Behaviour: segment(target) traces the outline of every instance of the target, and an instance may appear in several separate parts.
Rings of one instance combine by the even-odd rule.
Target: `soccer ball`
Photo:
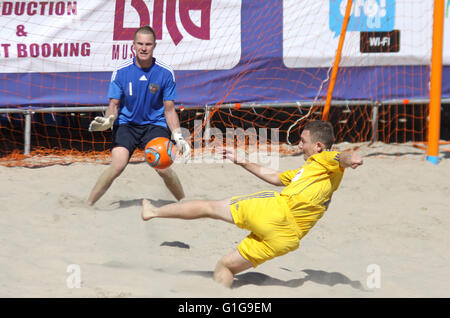
[[[173,156],[175,155],[174,146],[173,142],[167,138],[163,137],[157,137],[148,142],[145,148],[145,158],[148,164],[152,167],[156,169],[164,169],[169,167],[173,162]]]

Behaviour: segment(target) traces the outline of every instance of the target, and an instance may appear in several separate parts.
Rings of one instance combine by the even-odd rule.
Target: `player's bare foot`
[[[156,210],[157,208],[152,205],[148,200],[144,199],[142,201],[142,213],[141,215],[143,220],[146,221],[151,219],[157,216],[156,214]]]

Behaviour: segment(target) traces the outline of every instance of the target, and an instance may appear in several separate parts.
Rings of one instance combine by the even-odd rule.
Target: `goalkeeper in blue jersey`
[[[133,44],[136,53],[136,57],[125,62],[113,72],[108,94],[110,101],[104,117],[96,117],[89,126],[89,131],[102,131],[113,128],[112,145],[112,161],[110,165],[100,176],[89,196],[88,201],[89,206],[95,204],[108,189],[116,178],[123,172],[136,148],[144,148],[149,141],[157,137],[165,137],[174,140],[178,148],[185,158],[190,155],[191,148],[187,141],[182,137],[178,116],[175,110],[176,84],[173,70],[168,66],[153,57],[153,52],[156,45],[156,34],[150,26],[143,26],[136,31]],[[156,170],[170,191],[178,201],[184,197],[184,192],[178,177],[171,168]]]

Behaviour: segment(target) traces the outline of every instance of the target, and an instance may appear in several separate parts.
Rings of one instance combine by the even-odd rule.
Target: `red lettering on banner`
[[[154,0],[153,17],[153,24],[152,26],[158,39],[162,39],[163,35],[163,30],[162,32],[163,26],[163,18],[164,0]]]
[[[64,13],[64,5],[65,7],[64,3],[60,2],[59,2],[55,4],[57,5],[56,6],[55,11],[56,15],[63,15]]]
[[[51,47],[49,43],[44,43],[41,48],[42,50],[42,57],[50,57],[51,53]]]
[[[4,52],[4,57],[7,58],[9,57],[9,46],[10,48],[11,44],[1,44],[2,48],[3,46]]]
[[[176,46],[179,42],[180,42],[183,37],[181,33],[179,31],[176,22],[176,0],[167,0],[166,5],[166,25],[168,29],[170,35],[172,39]]]
[[[20,58],[27,57],[27,48],[25,44],[17,44],[17,56]]]
[[[116,0],[115,17],[114,21],[114,25],[113,40],[132,40],[135,32],[138,28],[124,28],[123,24],[124,20],[125,12],[125,0]],[[148,11],[146,6],[143,0],[131,0],[131,6],[138,12],[140,21],[140,25],[150,25],[150,19]]]
[[[33,1],[29,3],[27,7],[27,15],[31,16],[36,14],[37,12],[37,6],[38,6],[37,2],[36,2]]]
[[[11,15],[13,6],[12,2],[4,2],[2,8],[2,15]]]
[[[28,46],[27,44],[17,44],[17,57],[19,58],[32,57],[30,58],[47,57],[67,57],[90,56],[91,50],[90,43],[86,42],[82,43],[45,43],[41,44],[33,43]],[[9,57],[8,48],[11,44],[1,44],[5,51],[5,57]]]
[[[112,60],[116,60],[119,59],[119,55],[120,49],[119,45],[113,45],[112,50]]]
[[[136,53],[133,45],[123,44],[114,44],[112,47],[112,60],[127,59],[132,58],[136,56]]]
[[[53,15],[54,3],[52,2],[49,3],[49,8],[48,13],[49,15]]]
[[[53,45],[53,57],[59,57],[63,56],[61,54],[61,49],[62,43],[56,44],[55,42]]]
[[[165,16],[166,26],[175,45],[179,44],[184,37],[179,30],[176,20],[176,13],[177,1],[179,9],[178,12],[182,26],[192,36],[199,39],[206,40],[210,40],[210,25],[211,3],[212,0],[154,0],[153,5],[152,26],[155,32],[157,41],[162,39],[164,1],[166,2],[166,14]],[[113,39],[115,41],[128,40],[133,40],[134,33],[138,28],[124,28],[125,8],[125,0],[116,0]],[[150,14],[147,6],[144,0],[132,0],[131,5],[137,12],[139,16],[139,26],[150,25]],[[192,21],[188,12],[192,10],[197,10],[201,12],[201,25],[197,26]]]
[[[47,2],[43,2],[39,3],[41,4],[41,15],[44,15],[45,9],[46,4],[47,6]]]
[[[82,43],[81,48],[81,56],[90,56],[90,43]]]
[[[23,2],[18,2],[20,3],[16,3],[14,10],[14,14],[17,15],[23,15],[25,11],[25,3]]]
[[[77,15],[77,2],[75,1],[71,2],[68,2],[67,5],[67,15]]]
[[[39,45],[35,43],[34,43],[30,45],[30,57],[31,57],[35,58],[39,56]]]
[[[10,15],[22,16],[23,15],[32,16],[37,15],[51,15],[55,14],[59,16],[66,15],[77,15],[77,1],[39,1],[41,2],[33,1],[5,1],[0,3],[2,7],[0,13],[5,16]]]
[[[63,56],[66,57],[68,56],[68,43],[64,43],[63,46],[64,47],[63,52],[64,52]]]
[[[200,39],[205,40],[210,40],[210,20],[211,4],[211,0],[207,1],[208,0],[192,0],[186,1],[180,1],[179,6],[180,18],[183,25],[186,30],[193,36]],[[189,13],[190,10],[201,10],[201,26],[195,25],[190,18]]]

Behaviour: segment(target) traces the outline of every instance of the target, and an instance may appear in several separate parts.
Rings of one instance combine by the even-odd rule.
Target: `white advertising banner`
[[[241,0],[213,1],[209,0],[79,0],[77,1],[0,1],[0,73],[55,72],[103,72],[113,70],[118,63],[135,56],[132,46],[133,33],[141,25],[148,24],[154,28],[157,36],[154,56],[177,70],[213,70],[230,69],[237,65],[241,56]]]
[[[340,65],[345,66],[413,65],[429,65],[431,57],[434,0],[354,0],[344,43]],[[347,0],[283,0],[283,61],[286,67],[291,68],[318,67],[328,67],[333,64],[346,9]],[[443,63],[450,66],[450,27],[449,16],[450,0],[445,0],[445,9]]]
[[[109,72],[124,60],[134,56],[132,40],[134,32],[140,25],[149,24],[155,29],[157,36],[156,57],[177,70],[230,70],[240,62],[242,49],[241,44],[242,0],[117,0],[27,1],[0,1],[0,73],[93,72]],[[352,12],[342,53],[341,66],[416,65],[429,65],[431,54],[434,0],[353,0]],[[276,22],[282,24],[282,59],[287,68],[327,67],[332,65],[337,47],[347,0],[283,0],[283,21]],[[450,66],[450,0],[443,0],[445,4],[443,63]],[[256,32],[271,32],[258,23]]]

